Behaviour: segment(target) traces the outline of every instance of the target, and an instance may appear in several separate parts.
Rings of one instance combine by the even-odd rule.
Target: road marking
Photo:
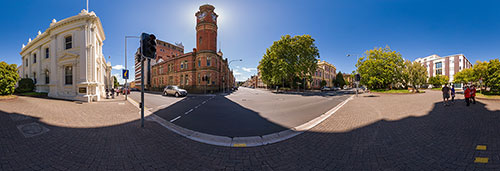
[[[202,104],[205,104],[206,102],[207,101],[203,101]]]
[[[233,147],[246,147],[246,144],[244,143],[236,143],[238,144],[233,144]]]
[[[190,110],[184,113],[185,114],[187,114],[193,111],[193,109],[190,109]]]
[[[120,105],[124,105],[126,103],[117,103]]]
[[[488,163],[488,159],[490,158],[484,157],[476,157],[474,163]]]
[[[476,150],[486,150],[487,148],[487,146],[485,145],[477,145]]]
[[[182,117],[180,116],[179,116],[173,119],[169,121],[172,122],[173,122],[178,119]]]

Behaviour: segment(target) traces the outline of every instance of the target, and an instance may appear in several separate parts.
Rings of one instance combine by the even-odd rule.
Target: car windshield
[[[172,89],[180,89],[176,86],[171,86]]]

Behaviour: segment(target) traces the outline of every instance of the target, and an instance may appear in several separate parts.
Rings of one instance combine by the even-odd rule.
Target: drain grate
[[[49,129],[37,123],[33,122],[34,123],[31,123],[20,125],[17,126],[18,130],[25,136],[25,138],[33,137],[39,135],[40,135],[49,131]]]

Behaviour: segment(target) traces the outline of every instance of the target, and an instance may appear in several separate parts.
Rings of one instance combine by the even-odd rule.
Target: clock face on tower
[[[201,13],[199,16],[198,14],[198,19],[200,20],[204,20],[202,19],[206,16],[206,12]]]

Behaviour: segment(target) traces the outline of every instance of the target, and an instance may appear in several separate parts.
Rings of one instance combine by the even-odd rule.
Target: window
[[[198,67],[202,66],[201,65],[201,59],[198,59]]]
[[[198,83],[199,85],[201,81],[201,77],[199,73],[198,75]]]
[[[71,49],[72,47],[72,36],[69,36],[65,38],[65,49]]]
[[[186,61],[188,60],[184,61],[184,65],[185,69],[188,69],[188,61]]]
[[[211,58],[209,57],[207,57],[207,66],[210,66],[211,64]]]
[[[184,69],[184,62],[181,62],[180,67],[182,69]]]
[[[436,68],[442,68],[442,62],[438,62],[437,64],[436,62]]]
[[[72,73],[72,66],[65,66],[65,84],[67,85],[71,85],[73,84]]]
[[[25,66],[28,66],[28,58],[26,58],[25,62]]]
[[[33,54],[33,63],[36,63],[36,54]]]
[[[436,75],[442,75],[442,69],[437,69],[436,71]]]
[[[180,78],[180,84],[182,85],[184,81],[184,75],[181,75]]]
[[[185,85],[188,85],[189,83],[188,75],[185,75]]]
[[[35,85],[37,83],[36,72],[33,73],[33,79]]]
[[[50,53],[49,49],[50,48],[45,48],[45,58],[49,58],[49,51]]]
[[[48,84],[50,83],[49,72],[48,70],[45,70],[45,83]]]

